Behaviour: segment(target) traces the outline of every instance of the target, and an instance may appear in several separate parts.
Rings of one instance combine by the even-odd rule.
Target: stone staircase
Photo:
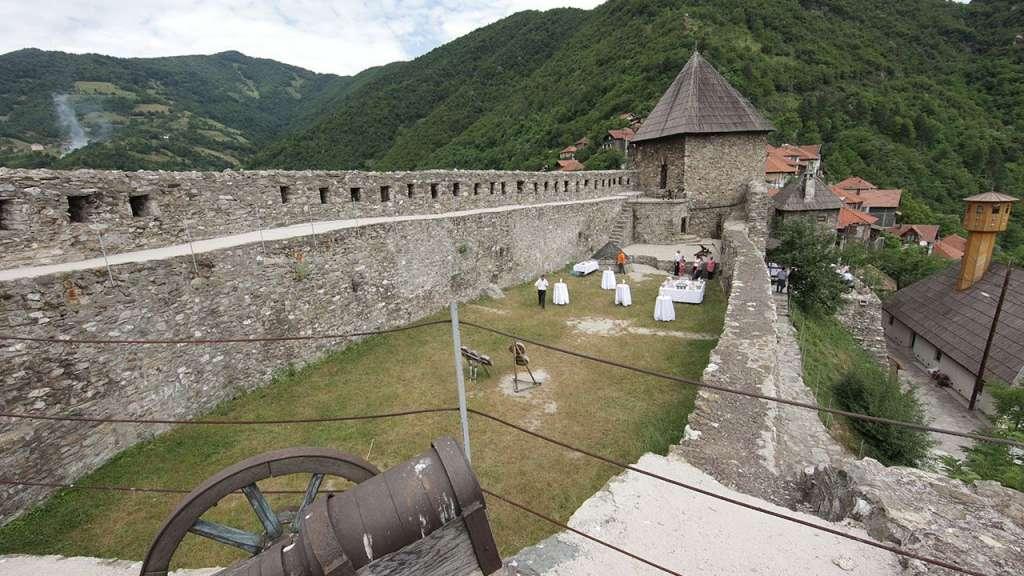
[[[631,224],[632,216],[632,209],[624,205],[617,216],[614,223],[608,240],[621,247],[632,243],[632,238],[626,238],[625,235],[626,228]]]

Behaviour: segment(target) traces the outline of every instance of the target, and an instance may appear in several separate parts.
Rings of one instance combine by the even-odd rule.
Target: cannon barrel
[[[433,442],[430,450],[367,480],[344,492],[320,495],[298,520],[302,527],[298,533],[280,540],[255,556],[219,572],[218,576],[354,576],[361,567],[423,539],[450,523],[462,522],[470,540],[479,570],[484,574],[491,574],[502,566],[486,515],[484,499],[478,482],[458,445],[451,438],[442,438]]]

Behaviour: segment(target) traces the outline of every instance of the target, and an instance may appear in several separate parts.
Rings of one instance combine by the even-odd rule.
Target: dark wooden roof
[[[694,52],[690,59],[651,112],[634,138],[634,142],[684,134],[726,133],[731,132],[769,132],[774,130],[773,125],[767,120],[698,53]]]
[[[772,197],[776,209],[783,211],[794,211],[839,210],[843,205],[842,201],[833,193],[820,177],[805,173],[802,177],[791,179],[781,191]],[[805,181],[813,176],[815,183],[815,194],[810,201],[805,200],[804,193]]]
[[[1003,264],[992,264],[985,276],[968,290],[961,292],[954,290],[960,267],[954,265],[897,292],[882,308],[937,347],[942,353],[976,374],[978,370],[1006,270]],[[987,366],[987,377],[1013,383],[1024,365],[1024,270],[1014,267]]]

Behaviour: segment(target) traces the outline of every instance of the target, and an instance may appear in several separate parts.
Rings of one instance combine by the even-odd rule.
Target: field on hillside
[[[495,364],[489,377],[468,385],[470,406],[607,456],[631,462],[647,451],[663,452],[681,436],[696,393],[692,388],[528,346],[532,371],[547,378],[541,387],[517,395],[511,391],[509,340],[468,326],[462,329],[463,344],[491,356]],[[657,324],[651,316],[662,274],[633,279],[633,307],[613,306],[613,292],[601,290],[599,274],[577,279],[566,273],[572,304],[539,310],[532,283],[508,290],[503,299],[482,299],[459,307],[462,319],[590,354],[690,378],[699,378],[722,327],[726,299],[718,282],[710,283],[703,306],[676,304],[677,321]],[[457,405],[449,326],[441,325],[366,339],[304,368],[282,372],[269,386],[225,403],[208,416],[220,419],[274,419],[354,415]],[[443,435],[460,438],[457,412],[380,420],[308,425],[181,427],[128,450],[78,483],[191,489],[214,472],[250,456],[273,449],[296,446],[330,447],[358,454],[385,469],[428,448],[431,440]],[[178,502],[178,495],[114,493],[73,489],[63,492],[0,531],[0,553],[58,554],[141,559],[160,524]],[[472,462],[483,486],[564,521],[619,470],[475,416],[471,421]],[[551,526],[495,500],[490,502],[489,514],[498,544],[506,556],[555,532]],[[174,560],[177,567],[223,566],[239,557],[230,549],[189,535]],[[207,518],[243,528],[255,528],[255,520],[244,498],[228,497]],[[261,484],[261,489],[303,489],[306,478],[288,477]],[[299,497],[270,496],[275,509]]]

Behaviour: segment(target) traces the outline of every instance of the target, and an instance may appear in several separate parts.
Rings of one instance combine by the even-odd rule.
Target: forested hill
[[[905,211],[909,220],[944,223],[947,230],[955,230],[960,198],[994,187],[1024,197],[1024,45],[1014,37],[1024,32],[1024,6],[1012,0],[975,0],[968,5],[942,0],[611,0],[592,11],[565,10],[521,13],[441,47],[415,61],[379,68],[372,80],[360,83],[319,124],[295,133],[268,148],[256,159],[260,166],[394,169],[427,167],[536,168],[552,163],[559,149],[586,134],[594,141],[617,122],[619,112],[647,113],[696,47],[777,125],[773,142],[824,142],[826,167],[832,181],[855,173],[881,186],[908,189]],[[1024,227],[1015,226],[1006,240],[1013,246],[1024,245]]]
[[[352,79],[320,74],[270,60],[251,58],[233,51],[211,55],[139,59],[127,59],[89,54],[79,55],[28,49],[0,55],[0,165],[111,168],[214,169],[245,166],[259,147],[289,131],[310,122],[330,107],[332,99],[341,97]],[[31,144],[42,144],[46,151],[31,153]],[[77,149],[61,157],[72,144]]]
[[[127,60],[23,50],[0,57],[0,147],[41,142],[52,147],[68,135],[56,121],[54,93],[68,93],[89,131],[100,136],[113,125],[110,140],[46,162],[59,166],[213,168],[228,166],[337,169],[486,168],[537,168],[554,163],[559,149],[585,135],[598,142],[608,128],[621,126],[620,112],[647,113],[696,47],[778,126],[773,142],[824,143],[825,166],[832,181],[856,174],[884,187],[905,188],[904,221],[943,223],[944,232],[956,230],[962,197],[993,188],[1024,197],[1024,36],[1024,6],[1016,0],[974,0],[969,5],[943,0],[610,0],[592,11],[567,9],[520,13],[471,33],[414,60],[374,68],[350,78],[327,76],[235,53],[198,57]],[[1024,247],[1024,209],[1019,209],[1003,244]],[[0,154],[0,164],[40,162],[44,155],[19,153],[13,160]]]

